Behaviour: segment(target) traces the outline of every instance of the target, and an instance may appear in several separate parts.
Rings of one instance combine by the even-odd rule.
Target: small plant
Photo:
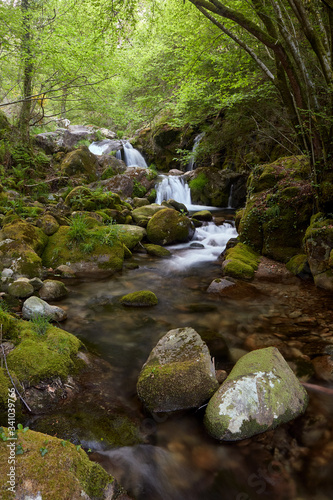
[[[41,456],[44,457],[48,452],[48,448],[47,450],[46,446],[44,446],[40,448]]]
[[[196,191],[202,191],[206,185],[209,181],[205,174],[202,171],[198,176],[189,182],[189,186],[191,190]]]
[[[88,230],[87,222],[86,222],[85,218],[80,215],[77,214],[72,217],[69,222],[70,229],[68,232],[68,237],[72,240],[77,243],[83,242],[88,236],[89,235]]]
[[[89,147],[91,143],[90,141],[86,139],[81,139],[83,140],[78,141],[75,147],[77,148],[75,149],[77,149],[83,146]]]
[[[37,335],[45,335],[50,325],[50,317],[39,314],[34,314],[30,320],[33,329]]]
[[[80,245],[80,250],[84,253],[90,254],[94,250],[95,246],[95,243],[92,241],[84,243],[82,243]]]
[[[142,197],[146,194],[147,190],[142,184],[135,179],[134,178],[133,185],[133,191],[132,196],[135,197]]]
[[[26,433],[29,429],[29,427],[24,427],[24,429],[22,424],[18,424],[18,430],[20,430],[24,433]]]
[[[98,129],[95,133],[97,142],[98,141],[102,141],[101,140],[105,139],[105,138],[101,131],[99,130]]]
[[[21,444],[17,444],[16,449],[15,455],[16,453],[16,455],[20,455],[24,454],[24,450],[22,445]]]

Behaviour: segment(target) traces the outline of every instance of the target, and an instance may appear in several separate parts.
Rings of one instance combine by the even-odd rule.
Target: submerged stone
[[[207,346],[195,330],[189,327],[172,330],[162,337],[150,354],[140,373],[137,385],[138,396],[151,412],[169,412],[198,407],[204,403],[218,389],[218,383],[216,379],[214,366]]]
[[[139,307],[147,307],[159,304],[158,303],[158,300],[155,294],[148,290],[143,290],[128,294],[124,296],[120,299],[121,304],[126,306]]]
[[[240,358],[226,380],[210,400],[205,414],[204,423],[210,435],[219,440],[234,441],[248,438],[254,435],[273,429],[278,425],[292,420],[305,411],[308,400],[306,392],[291,369],[278,350],[274,346],[253,351]]]

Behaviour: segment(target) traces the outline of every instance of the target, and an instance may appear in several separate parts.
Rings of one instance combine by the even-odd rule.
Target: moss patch
[[[82,490],[91,498],[98,500],[105,498],[105,491],[115,480],[99,464],[91,462],[85,452],[68,442],[40,433],[29,430],[26,432],[18,431],[18,438],[17,442],[23,449],[23,454],[15,455],[16,465],[16,497],[7,490],[8,484],[6,483],[9,471],[7,442],[0,441],[0,488],[1,498],[9,500],[23,496],[36,496],[39,491],[44,500],[62,500],[66,499],[79,500],[82,496]],[[42,450],[47,450],[43,457]]]
[[[158,300],[155,294],[148,290],[143,290],[128,294],[124,296],[120,299],[121,304],[125,306],[140,307],[147,307],[159,304],[158,303]]]
[[[224,276],[230,276],[235,278],[248,280],[253,278],[254,274],[258,267],[260,258],[258,254],[250,247],[242,243],[238,243],[236,246],[231,248],[227,250],[225,256],[225,260],[222,266]]]

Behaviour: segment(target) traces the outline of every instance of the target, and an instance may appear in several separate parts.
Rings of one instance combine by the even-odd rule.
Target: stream
[[[64,329],[77,335],[91,351],[99,356],[100,364],[93,377],[86,381],[86,390],[80,395],[78,405],[60,408],[59,413],[45,419],[59,437],[66,437],[90,450],[92,459],[101,463],[137,500],[216,500],[243,500],[268,498],[276,500],[332,499],[333,483],[333,398],[330,382],[313,378],[312,357],[323,356],[333,341],[331,306],[331,295],[295,278],[279,282],[261,280],[241,284],[235,293],[222,297],[207,293],[207,288],[213,279],[221,276],[219,256],[227,241],[236,235],[229,211],[215,216],[225,216],[227,222],[219,226],[210,223],[197,231],[194,240],[187,244],[169,247],[172,253],[171,259],[157,259],[144,254],[136,254],[120,274],[101,281],[73,282],[69,285],[70,296],[59,304],[68,310],[69,319],[62,325]],[[218,443],[207,435],[202,424],[204,408],[166,417],[152,418],[142,407],[136,396],[136,382],[142,365],[159,339],[172,328],[192,326],[207,343],[218,369],[230,370],[237,359],[246,352],[259,347],[276,345],[299,375],[316,386],[308,388],[310,403],[305,415],[274,430],[237,443]],[[136,444],[120,428],[119,444],[109,444],[105,438],[96,436],[94,410],[101,407],[110,420],[114,414],[127,414],[139,426],[143,444]],[[150,308],[125,308],[117,301],[123,294],[147,288],[157,295],[159,304]],[[68,419],[70,431],[65,431],[56,424],[63,418]],[[39,430],[44,417],[40,417],[30,427]]]

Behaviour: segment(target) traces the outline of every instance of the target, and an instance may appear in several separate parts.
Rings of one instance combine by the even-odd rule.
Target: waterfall
[[[226,208],[233,208],[232,204],[233,198],[233,184],[231,184],[231,185],[228,201],[228,207]]]
[[[193,146],[192,151],[192,155],[187,166],[187,171],[191,171],[194,169],[195,161],[195,152],[200,142],[204,135],[204,133],[201,133],[195,137]]]
[[[122,160],[122,157],[121,150],[117,150],[116,153],[116,159],[121,160]]]
[[[190,188],[183,178],[176,176],[164,176],[159,176],[163,179],[156,187],[156,203],[159,204],[170,199],[173,199],[178,202],[184,203],[188,207],[192,205]]]
[[[89,150],[94,154],[99,156],[105,154],[111,153],[113,151],[118,151],[122,144],[119,140],[115,140],[105,139],[104,140],[92,142],[89,146]]]
[[[129,167],[135,167],[135,166],[139,167],[148,168],[146,162],[140,152],[136,149],[127,141],[126,140],[123,144],[124,160],[128,168]]]

